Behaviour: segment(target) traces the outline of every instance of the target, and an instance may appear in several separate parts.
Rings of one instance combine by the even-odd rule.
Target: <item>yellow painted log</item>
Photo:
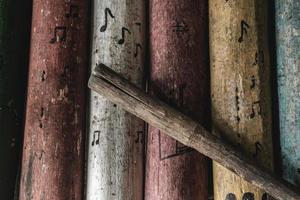
[[[241,0],[237,1],[229,0],[209,0],[210,51],[211,71],[211,89],[213,124],[213,129],[223,132],[221,136],[239,148],[265,168],[271,170],[273,169],[271,123],[270,75],[270,66],[268,46],[267,4],[268,0]],[[215,162],[213,165],[214,177],[214,200],[260,200],[267,199],[267,195],[263,191],[238,177]]]

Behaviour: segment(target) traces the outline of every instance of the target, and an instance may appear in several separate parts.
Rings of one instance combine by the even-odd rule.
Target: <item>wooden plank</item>
[[[269,170],[273,170],[273,161],[271,125],[270,74],[270,65],[268,47],[268,36],[267,24],[268,14],[267,1],[255,0],[230,1],[216,0],[209,0],[210,25],[211,85],[211,89],[213,120],[213,129],[223,132],[222,136],[241,149],[250,157],[255,160],[263,167]],[[218,164],[214,162],[213,166],[214,178],[214,200],[249,199],[265,199],[267,197],[264,191],[241,179],[234,174]]]
[[[250,160],[239,150],[238,150],[224,141],[210,133],[201,125],[197,122],[159,100],[148,95],[142,90],[138,88],[104,65],[100,64],[96,69],[95,74],[92,75],[89,82],[89,87],[98,93],[103,95],[110,100],[126,110],[149,123],[183,144],[193,148],[214,160],[244,179],[265,190],[279,200],[291,200],[300,199],[299,193],[295,192],[280,179],[276,178],[266,171],[260,169],[252,159]]]
[[[218,0],[209,0],[209,6],[210,22],[211,88],[213,123],[213,129],[222,132],[222,136],[243,150],[247,155],[255,160],[263,167],[270,170],[273,169],[272,134],[271,126],[270,74],[270,66],[268,46],[268,16],[267,11],[268,1],[254,0],[228,1]],[[213,166],[214,178],[214,200],[253,199],[265,199],[267,197],[264,191],[241,179],[234,174],[218,164],[214,162]]]
[[[1,160],[0,171],[0,193],[2,199],[13,199],[17,174],[19,169],[20,149],[22,137],[24,100],[26,88],[26,84],[28,59],[31,13],[31,5],[30,1],[24,1],[20,2],[13,0],[1,0],[0,3],[0,156]]]
[[[88,146],[89,150],[88,157],[87,186],[87,199],[93,200],[108,199],[142,200],[143,196],[144,152],[144,122],[120,108],[95,92],[91,92],[90,100],[89,139]],[[143,78],[143,71],[145,52],[145,4],[143,0],[135,0],[128,2],[121,0],[94,0],[92,55],[91,70],[95,67],[97,63],[103,62],[129,79],[141,87]]]
[[[209,112],[209,77],[207,27],[207,3],[204,1],[182,0],[150,0],[150,62],[151,66],[150,79],[150,90],[152,94],[160,97],[199,121],[205,122],[208,126],[209,117],[206,116]],[[146,185],[145,200],[170,199],[188,199],[207,200],[208,196],[208,159],[197,152],[185,146],[166,135],[158,129],[150,126],[148,132],[146,171]]]
[[[85,99],[85,85],[86,81],[88,42],[87,38],[88,28],[88,11],[89,1],[85,0],[74,0],[70,1],[52,0],[33,0],[33,14],[28,92],[22,167],[19,200],[38,199],[68,199],[79,200],[83,199],[84,165]]]
[[[277,72],[278,84],[279,104],[280,118],[281,144],[283,177],[291,183],[300,187],[300,119],[300,43],[300,2],[296,0],[287,1],[277,0],[275,2],[276,7],[275,11],[276,15],[276,33],[277,55]]]

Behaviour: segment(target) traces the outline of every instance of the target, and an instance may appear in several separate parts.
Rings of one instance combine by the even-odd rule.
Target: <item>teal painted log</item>
[[[275,3],[276,29],[277,59],[278,92],[279,98],[280,127],[281,137],[280,135],[281,144],[283,177],[290,182],[296,185],[300,186],[300,0],[276,0]]]
[[[28,59],[31,15],[31,1],[29,0],[22,1],[14,0],[0,0],[0,159],[0,191],[1,199],[9,200],[13,198],[17,176],[19,168],[19,163],[20,149],[22,138],[22,127],[24,100],[26,88],[27,71]]]

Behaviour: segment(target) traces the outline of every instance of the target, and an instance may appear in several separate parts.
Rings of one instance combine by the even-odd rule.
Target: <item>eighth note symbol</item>
[[[99,144],[100,136],[100,131],[94,131],[93,136],[92,146],[96,145],[94,144],[98,145]],[[96,133],[98,137],[98,139],[96,139],[96,138]]]
[[[138,50],[139,48],[142,49],[142,46],[140,44],[136,44],[136,49],[134,55],[134,57],[137,57],[138,53]]]
[[[57,26],[59,27],[55,27],[54,31],[54,35],[52,39],[50,41],[51,44],[54,44],[56,42],[62,42],[66,40],[66,27],[64,26]]]
[[[105,32],[107,28],[108,20],[107,18],[109,17],[107,16],[108,14],[111,18],[115,18],[115,16],[114,16],[109,8],[105,8],[105,24],[100,28],[100,32]]]
[[[124,45],[125,39],[125,31],[129,33],[127,34],[131,34],[131,33],[127,28],[123,27],[122,28],[122,37],[118,42],[118,44],[122,45],[123,43]]]
[[[241,35],[239,39],[238,40],[239,44],[240,43],[244,40],[244,31],[246,35],[247,33],[247,28],[251,27],[247,24],[247,21],[246,23],[243,19],[241,22]]]

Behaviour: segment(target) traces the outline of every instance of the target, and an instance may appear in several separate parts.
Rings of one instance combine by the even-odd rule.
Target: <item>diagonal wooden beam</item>
[[[261,169],[239,151],[235,149],[230,145],[207,131],[200,124],[178,111],[159,100],[146,94],[146,93],[129,82],[103,64],[99,64],[95,69],[89,81],[89,87],[96,92],[104,96],[124,109],[151,124],[185,145],[191,147],[214,160],[247,181],[263,189],[271,195],[275,197],[279,200],[300,200],[300,195],[294,191],[291,187],[286,185],[284,181]]]

